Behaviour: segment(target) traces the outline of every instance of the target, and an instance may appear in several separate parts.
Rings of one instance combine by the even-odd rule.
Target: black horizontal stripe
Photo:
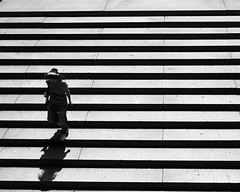
[[[170,34],[172,33],[165,34],[167,33],[155,34],[148,33],[140,34],[51,34],[51,32],[48,33],[50,34],[0,34],[0,40],[84,40],[117,40],[134,40],[141,39],[145,40],[172,39],[179,39],[177,40],[186,39],[240,39],[240,34],[238,33],[196,33]]]
[[[173,168],[177,169],[181,168],[190,169],[240,169],[240,161],[215,161],[201,160],[203,161],[195,160],[197,161],[191,160],[175,160],[165,160],[161,161],[155,160],[148,161],[150,160],[72,160],[54,159],[42,158],[40,159],[0,159],[0,167],[44,167],[45,169],[58,167],[65,168],[119,168],[123,169],[127,168],[138,169],[154,169]],[[65,146],[58,146],[58,150],[61,147],[65,149]],[[54,150],[54,146],[50,148]]]
[[[67,110],[73,111],[77,110],[86,111],[239,111],[240,109],[240,104],[74,104],[73,106],[69,107],[69,109]],[[9,111],[13,111],[11,110],[18,111],[33,111],[46,110],[46,106],[42,103],[43,104],[33,104],[30,100],[28,104],[11,104],[1,103],[0,108],[0,110]]]
[[[67,29],[76,28],[217,28],[236,27],[240,27],[240,23],[235,21],[230,21],[224,22],[226,21],[214,22],[119,22],[115,21],[117,22],[105,22],[97,23],[99,22],[93,23],[95,22],[84,23],[78,22],[80,23],[32,23],[34,22],[28,23],[1,23],[0,27],[1,29],[6,28],[30,28],[28,29],[37,28],[53,29],[58,28],[69,28]]]
[[[109,72],[107,73],[62,73],[63,76],[67,79],[103,79],[101,80],[108,79],[117,79],[134,80],[132,79],[141,80],[164,80],[173,79],[177,80],[184,79],[193,80],[197,79],[214,80],[220,79],[225,80],[230,79],[228,80],[235,79],[240,79],[240,73],[186,73],[113,73]],[[0,73],[0,78],[1,80],[8,79],[16,80],[17,79],[24,79],[24,80],[28,79],[32,80],[33,79],[45,79],[45,74],[43,73]]]
[[[97,17],[108,16],[112,16],[116,17],[121,16],[231,16],[235,15],[236,16],[240,15],[240,11],[238,10],[171,10],[163,11],[165,10],[157,11],[150,10],[148,11],[26,11],[22,12],[16,11],[10,11],[6,12],[2,11],[0,13],[0,17],[83,17],[92,16]]]
[[[43,190],[100,190],[113,190],[120,191],[118,190],[125,191],[123,190],[130,191],[137,191],[135,190],[142,191],[239,191],[240,187],[240,183],[203,183],[197,182],[199,183],[189,182],[180,183],[174,182],[83,182],[79,181],[71,182],[64,181],[60,182],[56,181],[52,182],[53,181],[40,181],[42,182],[36,181],[0,181],[0,189],[29,189],[34,190],[32,189]]]
[[[74,65],[78,66],[87,65],[106,65],[104,66],[113,65],[123,65],[121,66],[128,65],[157,65],[155,66],[164,65],[239,65],[240,61],[240,59],[130,59],[77,59],[0,59],[0,63],[3,65]]]
[[[146,140],[68,140],[62,141],[58,140],[36,139],[0,139],[0,146],[5,147],[42,147],[51,145],[56,146],[62,145],[66,147],[84,147],[105,148],[103,147],[112,148],[240,148],[240,141],[220,140],[198,140],[200,141],[192,140],[181,140],[173,141],[169,140],[165,141],[159,140],[160,141]]]
[[[140,95],[144,94],[145,95],[167,94],[172,95],[172,94],[177,95],[185,94],[194,95],[200,94],[209,95],[235,95],[239,94],[240,90],[236,88],[149,88],[145,87],[141,88],[136,88],[132,87],[134,88],[70,88],[71,94],[80,94],[78,95],[85,94],[108,94],[110,95],[115,94],[124,95],[129,94],[129,95],[133,94]],[[46,90],[46,88],[6,88],[4,87],[0,89],[0,94],[43,94]]]
[[[194,122],[188,121],[167,121],[141,122],[137,121],[133,122],[127,121],[69,121],[69,125],[70,129],[74,128],[75,129],[85,128],[108,129],[129,129],[127,128],[136,129],[140,129],[138,128],[147,129],[239,129],[240,125],[240,122],[226,122],[222,121],[204,122],[198,121]],[[0,121],[0,127],[17,128],[53,128],[53,126],[49,125],[46,118],[46,121],[19,121],[17,120],[13,121],[9,121],[5,120]]]

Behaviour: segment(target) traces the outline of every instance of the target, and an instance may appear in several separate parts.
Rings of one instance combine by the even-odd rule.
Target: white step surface
[[[58,69],[59,73],[77,73],[81,76],[81,73],[163,73],[164,66],[119,66],[115,65],[105,66],[77,66],[66,65],[62,66],[55,66],[53,67]],[[36,65],[26,66],[20,65],[13,66],[5,65],[1,65],[0,72],[1,73],[13,73],[11,72],[18,73],[46,73],[54,66],[42,66]],[[240,67],[228,66],[230,67],[226,67],[223,69],[229,69],[229,71],[234,71],[235,69],[240,71]],[[216,70],[218,71],[217,67]]]
[[[62,53],[54,52],[46,52],[38,53],[34,52],[30,53],[18,52],[20,53],[10,52],[6,52],[4,53],[0,53],[0,59],[121,59],[130,59],[128,60],[135,59],[225,59],[240,58],[240,53],[238,52],[232,52],[234,53],[226,52],[99,52],[101,53],[93,52],[60,52]]]
[[[72,95],[71,97],[74,102],[74,104],[163,104],[163,95]],[[45,98],[41,95],[0,95],[0,103],[8,103],[15,104],[13,103],[20,104],[41,104],[45,102]]]
[[[160,1],[158,0],[147,1],[143,0],[134,0],[130,2],[123,0],[110,0],[107,4],[106,0],[97,1],[97,2],[93,4],[89,4],[89,2],[85,0],[78,1],[76,0],[72,0],[67,4],[63,2],[59,3],[58,1],[54,0],[47,6],[48,1],[44,0],[40,2],[36,0],[31,1],[29,0],[22,0],[20,4],[17,0],[10,0],[10,1],[1,5],[0,8],[5,11],[25,11],[29,10],[48,11],[58,11],[60,10],[65,11],[69,10],[76,11],[104,11],[102,10],[111,11],[126,11],[133,10],[131,11],[144,10],[187,10],[228,10],[234,9],[234,10],[240,6],[238,1],[231,1],[227,0],[225,4],[221,1],[196,0],[186,4],[186,1],[182,0],[172,0],[167,3],[163,0]],[[23,2],[26,6],[22,7]]]
[[[41,40],[37,41],[31,40],[0,40],[0,46],[58,46],[93,46],[91,47],[98,46],[139,46],[143,47],[150,46],[158,47],[167,46],[220,46],[239,46],[240,44],[240,40],[236,39],[232,39],[228,40]]]
[[[162,169],[109,169],[87,168],[62,168],[59,172],[53,168],[53,172],[55,172],[56,176],[54,179],[55,182],[60,181],[68,181],[77,182],[81,181],[90,182],[90,181],[95,182],[153,182],[179,182],[183,183],[188,182],[211,183],[240,183],[240,170],[218,169]],[[21,180],[28,181],[37,181],[39,180],[38,176],[41,175],[41,170],[38,168],[0,168],[0,179],[3,181],[9,180],[10,181],[17,181]],[[48,168],[43,170],[49,170]]]
[[[66,81],[69,86],[69,88],[197,88],[237,88],[236,81],[239,85],[238,81],[232,80],[68,80]],[[24,80],[20,79],[22,80],[1,80],[0,83],[0,87],[11,88],[17,87],[20,88],[43,88],[47,87],[46,80]]]
[[[60,168],[59,172],[56,170],[56,177],[53,181],[78,182],[84,181],[87,182],[117,182],[162,182],[162,169],[115,169],[107,168],[109,169],[98,168],[92,169],[94,168]],[[7,181],[37,181],[39,180],[38,176],[41,175],[41,169],[37,168],[0,168],[0,180],[3,181],[9,180]],[[52,168],[54,174],[56,169]],[[44,170],[50,170],[45,168]]]
[[[182,65],[176,66],[153,66],[149,65],[143,66],[120,66],[114,65],[104,66],[98,65],[88,66],[62,65],[56,65],[53,67],[57,68],[60,73],[80,73],[78,74],[85,73],[177,73],[232,73],[240,73],[240,66],[234,65],[227,65],[229,66],[223,65],[201,66],[186,66]],[[6,65],[1,65],[0,69],[0,73],[46,73],[54,66],[46,65],[16,65],[12,66]]]
[[[240,149],[200,149],[174,148],[168,149],[164,148],[160,149],[152,148],[104,148],[88,148],[54,147],[48,147],[48,149],[53,153],[46,157],[50,159],[55,159],[76,160],[143,160],[162,161],[166,160],[177,161],[183,160],[196,161],[240,161]],[[40,159],[45,153],[43,147],[8,147],[4,148],[0,148],[0,159]],[[64,158],[63,156],[64,152],[66,152],[69,151]]]
[[[0,34],[102,34],[134,34],[183,34],[187,33],[188,34],[195,33],[204,34],[208,33],[213,34],[219,34],[236,33],[240,30],[237,28],[75,28],[65,29],[61,28],[55,29],[56,28],[48,29],[34,28],[30,29],[24,28],[21,29],[14,28],[10,29],[0,29]]]
[[[39,23],[114,23],[121,22],[125,23],[132,22],[140,22],[138,23],[145,22],[180,22],[178,23],[185,22],[239,22],[240,20],[240,16],[164,16],[152,16],[124,17],[125,16],[117,17],[108,17],[105,16],[101,17],[12,17],[8,17],[0,18],[0,22],[5,23],[30,23],[34,22]]]
[[[68,121],[108,121],[112,122],[117,121],[140,122],[161,122],[170,121],[174,122],[176,121],[199,122],[240,122],[240,116],[239,112],[206,112],[200,111],[196,112],[180,111],[167,112],[159,111],[161,112],[151,111],[143,111],[145,112],[139,111],[89,111],[91,112],[83,111],[68,111]],[[0,111],[0,121],[46,121],[47,117],[47,111]]]
[[[74,101],[74,104],[230,104],[234,105],[236,104],[240,104],[240,95],[72,95],[72,101]],[[42,104],[45,102],[45,98],[41,95],[14,95],[4,94],[0,96],[0,104]]]
[[[121,129],[96,129],[92,128],[84,129],[75,128],[71,127],[70,132],[68,138],[69,140],[73,139],[103,140],[143,140],[162,141],[174,140],[179,141],[183,140],[196,141],[219,140],[223,141],[228,140],[236,141],[240,139],[240,130],[236,129],[129,129],[125,128]],[[31,128],[0,128],[0,138],[5,139],[49,139],[56,133],[57,129]]]

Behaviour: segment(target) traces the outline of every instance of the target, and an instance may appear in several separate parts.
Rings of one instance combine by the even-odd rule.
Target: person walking
[[[61,141],[65,140],[69,133],[69,130],[67,118],[67,108],[68,104],[67,99],[68,98],[69,103],[72,107],[72,103],[69,89],[67,84],[64,80],[63,76],[59,74],[58,69],[54,68],[53,68],[47,73],[46,78],[46,82],[48,87],[44,95],[46,98],[45,104],[46,104],[48,111],[48,116],[47,118],[49,123],[54,125],[55,126],[60,126],[62,130],[61,131],[61,135],[60,139]]]

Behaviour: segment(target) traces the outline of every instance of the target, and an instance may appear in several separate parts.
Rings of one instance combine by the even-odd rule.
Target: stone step
[[[215,39],[217,40],[42,40],[38,41],[30,40],[1,40],[0,43],[1,49],[6,48],[23,48],[28,47],[32,48],[35,47],[33,46],[42,48],[45,47],[49,47],[49,49],[53,47],[61,47],[59,46],[68,47],[104,47],[124,47],[129,46],[138,48],[139,47],[144,47],[148,46],[153,47],[166,47],[172,47],[173,51],[175,47],[186,47],[193,46],[193,47],[197,46],[202,47],[200,46],[205,46],[209,47],[213,46],[215,47],[219,46],[230,47],[236,47],[240,44],[240,40],[236,39],[221,40]]]
[[[1,154],[0,158],[3,163],[5,159],[14,160],[25,160],[29,159],[34,160],[42,160],[46,159],[57,160],[70,160],[93,161],[113,161],[125,161],[134,167],[129,161],[147,161],[155,161],[159,163],[162,161],[170,162],[168,161],[174,161],[175,163],[183,161],[187,162],[188,161],[191,163],[195,161],[204,163],[205,161],[210,163],[215,161],[220,163],[226,161],[239,162],[239,148],[186,148],[140,148],[113,148],[106,146],[107,147],[96,148],[88,147],[84,148],[76,147],[72,147],[58,144],[60,145],[56,145],[33,147],[1,147]],[[7,162],[4,163],[6,166]],[[66,153],[64,157],[64,153]]]
[[[183,109],[186,111],[238,111],[240,106],[239,99],[237,95],[73,95],[72,98],[74,105],[69,108],[70,111],[79,110],[94,110],[107,111],[111,110],[118,111],[173,111],[182,111]],[[15,111],[28,110],[33,111],[44,110],[46,109],[45,102],[45,98],[41,95],[0,95],[1,102],[0,103],[0,110],[17,110]]]
[[[240,21],[240,16],[136,16],[138,17],[134,16],[131,17],[127,16],[111,17],[103,16],[101,17],[1,17],[0,19],[0,23],[102,23],[129,22],[140,22],[138,23],[145,22],[193,22],[217,22],[215,23],[222,22],[236,22]]]
[[[74,65],[63,65],[65,66],[57,65],[53,66],[57,68],[60,73],[67,73],[65,74],[73,73],[77,73],[81,75],[85,73],[133,73],[131,74],[138,73],[148,73],[152,74],[157,73],[157,74],[166,73],[172,73],[176,74],[183,73],[203,74],[207,73],[211,74],[218,73],[224,74],[225,73],[240,73],[240,66],[236,65],[223,65],[189,66],[182,65],[176,66],[162,66],[164,65],[154,66],[149,65],[141,66],[124,66],[112,65],[106,66],[98,65],[94,66],[82,65],[78,66]],[[51,65],[16,65],[12,66],[6,65],[1,65],[0,73],[25,73],[29,74],[38,73],[42,74],[43,73],[47,73],[52,67]]]
[[[187,88],[197,89],[204,88],[238,88],[240,81],[238,80],[130,80],[132,79],[126,80],[76,80],[68,79],[67,83],[70,89],[73,88],[77,89],[84,88],[143,88],[147,89],[156,88],[174,89]],[[31,89],[38,88],[47,88],[46,80],[44,79],[38,80],[20,79],[18,80],[1,80],[0,85],[1,88],[33,88]]]
[[[211,141],[223,141],[227,140],[238,141],[240,136],[240,129],[127,129],[106,129],[86,128],[82,129],[74,127],[71,127],[69,137],[68,135],[68,140],[122,140],[134,140],[143,141],[147,140],[158,141]],[[33,139],[35,140],[40,139],[51,139],[56,132],[56,129],[40,128],[0,128],[0,139]]]
[[[54,180],[53,184],[54,183],[62,182],[66,183],[66,187],[62,189],[66,189],[70,186],[67,184],[73,184],[72,188],[77,186],[82,182],[93,182],[91,189],[95,188],[100,189],[104,188],[103,186],[97,187],[100,184],[105,182],[109,184],[113,183],[117,184],[122,182],[126,182],[130,185],[136,185],[145,183],[150,188],[154,184],[172,183],[176,182],[183,183],[187,184],[196,182],[197,183],[219,183],[238,183],[240,179],[240,171],[236,169],[229,170],[227,169],[160,169],[117,169],[79,168],[63,168],[53,169],[54,173],[56,173],[56,178],[52,175],[41,175],[46,171],[52,170],[48,168],[43,168],[43,172],[40,168],[0,168],[0,181],[22,181],[29,182],[28,184],[34,184],[29,181],[34,181],[39,183],[40,178],[44,181],[48,176],[52,176]],[[78,187],[82,189],[83,186],[79,185]],[[91,186],[85,186],[86,189]],[[118,186],[121,187],[121,184]]]
[[[240,52],[181,52],[129,52],[123,53],[125,52],[100,52],[102,53],[96,52],[74,52],[63,52],[59,53],[55,52],[51,53],[46,52],[40,53],[32,52],[34,53],[26,53],[22,52],[18,53],[12,52],[2,53],[1,51],[0,55],[0,59],[6,59],[4,60],[13,59],[36,59],[40,60],[47,59],[103,59],[113,59],[124,60],[129,59],[127,60],[136,59],[151,59],[149,60],[158,59],[165,59],[167,60],[172,59],[170,60],[179,59],[239,59],[240,57]]]
[[[239,74],[240,70],[239,66],[233,65],[226,66],[222,65],[204,66],[160,66],[162,65],[156,66],[116,66],[112,65],[106,66],[85,66],[77,66],[73,65],[63,66],[59,65],[53,67],[57,68],[67,79],[150,79],[214,79],[239,79]],[[38,65],[11,65],[13,66],[6,65],[2,65],[0,69],[0,79],[40,79],[44,78],[44,74],[52,68],[52,66]]]
[[[221,112],[219,111],[215,112],[193,111],[195,112],[185,111],[173,111],[169,112],[157,111],[88,111],[90,112],[84,111],[68,111],[68,121],[80,121],[99,122],[97,121],[104,122],[169,122],[167,121],[176,122],[180,121],[185,122],[240,122],[240,114],[237,112]],[[1,116],[0,117],[0,121],[13,121],[11,122],[18,121],[46,121],[47,113],[46,111],[0,111]]]
[[[231,104],[233,105],[240,104],[240,95],[73,95],[72,98],[75,104]],[[41,95],[26,95],[0,95],[0,101],[1,105],[4,104],[44,104],[45,98]]]
[[[67,29],[57,28],[50,29],[42,28],[35,28],[31,29],[23,28],[10,28],[0,29],[0,34],[17,34],[28,35],[35,34],[40,36],[40,34],[52,34],[56,35],[60,34],[64,35],[71,35],[82,34],[80,35],[89,34],[115,34],[119,35],[124,34],[129,35],[133,34],[134,35],[143,34],[147,35],[166,34],[179,34],[177,35],[186,34],[190,35],[193,34],[216,34],[214,35],[221,34],[234,34],[239,32],[238,28],[211,28],[213,27],[205,28],[126,28],[122,27],[123,28],[71,28]]]

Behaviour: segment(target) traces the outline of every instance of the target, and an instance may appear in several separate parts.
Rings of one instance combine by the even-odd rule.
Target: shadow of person
[[[61,132],[61,130],[58,130],[53,136],[50,140],[49,145],[50,146],[46,146],[40,151],[44,152],[40,159],[43,166],[38,167],[42,170],[41,174],[38,175],[39,180],[42,181],[53,181],[56,177],[57,173],[61,171],[62,170],[62,166],[61,163],[66,156],[70,151],[69,149],[66,151],[65,152],[66,148],[64,145],[60,140]],[[58,160],[56,161],[50,161],[52,160]]]

